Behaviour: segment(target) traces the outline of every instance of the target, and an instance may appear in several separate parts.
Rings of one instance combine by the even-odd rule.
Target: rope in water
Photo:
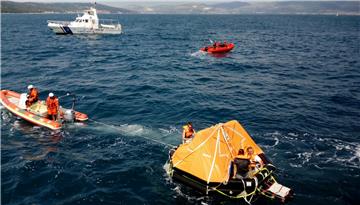
[[[144,136],[138,135],[141,137],[147,140],[151,141],[155,143],[160,144],[166,147],[173,148],[177,147],[175,146],[174,145],[159,141],[159,140],[154,139]],[[123,130],[118,127],[114,125],[108,124],[94,120],[90,119],[88,120],[91,121],[91,122],[103,125],[118,131],[123,132]]]

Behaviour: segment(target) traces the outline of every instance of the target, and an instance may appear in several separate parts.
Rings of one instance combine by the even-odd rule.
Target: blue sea
[[[90,120],[85,123],[68,124],[59,133],[33,125],[18,118],[1,106],[1,205],[132,204],[245,204],[236,200],[218,199],[203,196],[188,188],[171,181],[165,171],[164,166],[168,158],[169,145],[178,145],[181,141],[182,125],[190,120],[197,131],[218,123],[235,119],[240,122],[278,168],[277,180],[295,191],[295,198],[287,204],[315,204],[319,205],[338,204],[360,204],[360,16],[274,15],[99,15],[105,19],[114,18],[119,20],[124,30],[123,35],[100,35],[70,36],[54,35],[47,27],[47,20],[72,20],[77,15],[41,14],[1,14],[1,88],[25,93],[28,84],[37,86],[43,100],[50,91],[60,96],[73,92],[77,97],[76,109],[88,114]],[[233,42],[236,46],[232,52],[222,56],[209,56],[198,51],[200,47],[210,44],[209,39]],[[64,107],[71,106],[71,99],[63,98],[59,101]],[[259,204],[277,204],[270,200],[262,200]]]

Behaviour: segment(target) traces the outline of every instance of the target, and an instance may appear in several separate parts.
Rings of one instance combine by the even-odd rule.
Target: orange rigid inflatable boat
[[[17,116],[25,120],[37,125],[49,128],[53,130],[59,130],[63,125],[59,122],[47,119],[47,107],[45,101],[39,101],[33,104],[31,107],[27,108],[23,105],[24,99],[24,95],[26,96],[26,94],[22,94],[13,91],[7,90],[1,90],[0,95],[0,101],[3,106],[12,113]],[[75,111],[74,114],[74,120],[79,121],[85,121],[89,118],[86,114]],[[73,110],[62,108],[60,106],[60,118],[64,118],[64,114]]]
[[[192,141],[188,143],[181,144],[176,148],[169,151],[169,160],[168,173],[174,181],[180,182],[201,192],[207,195],[216,194],[237,199],[243,199],[250,204],[254,200],[261,195],[279,199],[284,202],[291,198],[293,191],[289,188],[277,183],[274,177],[275,167],[266,156],[263,151],[254,141],[238,121],[234,120],[228,122],[215,125],[197,132]],[[250,146],[253,151],[252,156],[257,156],[261,163],[257,163],[254,167],[249,165],[254,163],[249,158],[243,157]]]
[[[235,47],[233,43],[227,43],[221,44],[223,43],[217,43],[215,47],[214,45],[216,44],[210,46],[204,47],[200,49],[202,51],[215,54],[218,53],[225,53],[230,51]]]

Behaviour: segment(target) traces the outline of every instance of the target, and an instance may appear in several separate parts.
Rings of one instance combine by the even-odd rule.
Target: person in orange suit
[[[48,119],[56,121],[59,109],[59,104],[58,99],[53,93],[49,93],[49,95],[46,101],[48,115]]]
[[[28,88],[28,92],[29,90],[26,103],[27,108],[28,107],[29,107],[35,103],[39,100],[39,93],[37,89],[33,85],[29,85]]]
[[[183,127],[183,131],[182,135],[183,143],[186,143],[191,141],[195,134],[195,129],[193,127],[191,122],[189,122],[184,126]]]

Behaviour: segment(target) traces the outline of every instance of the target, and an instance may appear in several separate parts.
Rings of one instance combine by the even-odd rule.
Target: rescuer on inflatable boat
[[[29,107],[38,101],[39,97],[39,93],[37,89],[33,85],[29,85],[28,88],[28,94],[26,102],[26,106]]]
[[[184,126],[183,127],[183,133],[182,135],[183,143],[187,143],[191,141],[195,134],[195,129],[193,127],[191,122],[189,122]]]
[[[58,99],[53,93],[49,93],[49,95],[46,101],[48,115],[48,119],[55,121],[57,120],[58,110],[59,112],[59,104]]]

